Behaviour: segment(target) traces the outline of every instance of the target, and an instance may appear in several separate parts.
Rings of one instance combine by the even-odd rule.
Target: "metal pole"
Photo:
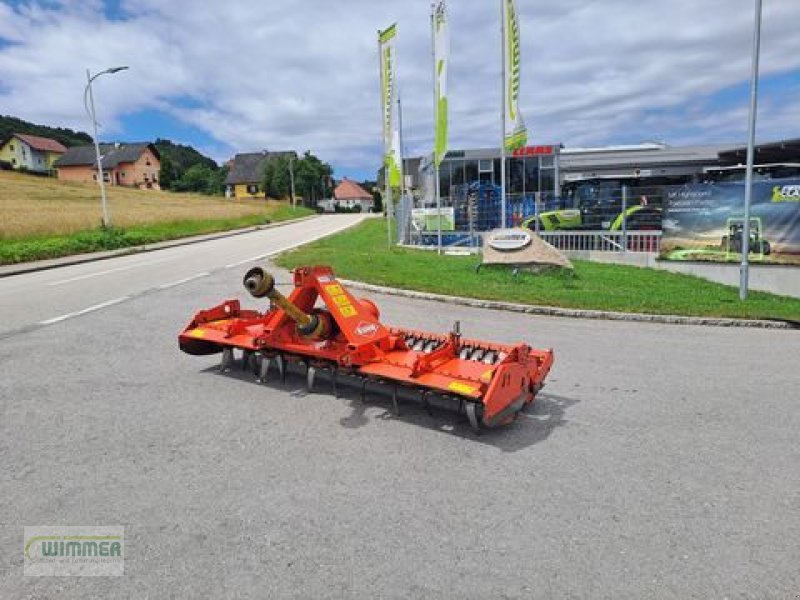
[[[431,9],[432,71],[433,81],[432,79],[433,100],[433,121],[434,135],[433,154],[434,176],[434,195],[437,211],[437,254],[442,255],[441,203],[440,192],[439,169],[438,159],[436,151],[436,147],[437,105],[438,101],[437,92],[437,81],[435,37],[435,3],[431,2]]]
[[[627,211],[628,189],[628,185],[622,185],[622,233],[621,250],[623,253],[627,252],[628,247],[627,242]]]
[[[104,175],[98,139],[98,132],[94,102],[93,97],[92,83],[93,79],[91,76],[89,69],[87,69],[87,85],[90,103],[90,108],[94,134],[94,144],[95,148],[98,173],[98,181],[101,193],[102,219],[102,225],[105,230],[110,226],[110,219],[107,207],[107,201],[104,180]]]
[[[292,201],[293,209],[296,209],[296,201],[295,188],[293,168],[294,157],[290,155],[289,158],[289,168],[290,182]]]
[[[541,192],[537,191],[538,192],[534,192],[535,212],[535,231],[538,237],[539,233],[540,235],[541,225],[539,216],[540,212],[540,204]]]
[[[762,0],[755,0],[755,18],[753,40],[749,115],[747,157],[744,208],[744,221],[742,235],[742,256],[740,270],[740,285],[739,296],[742,301],[747,300],[748,290],[750,239],[750,207],[752,195],[752,175],[754,159],[755,131],[757,110],[758,78],[762,5]]]
[[[506,41],[505,24],[505,8],[503,2],[506,0],[500,0],[501,8],[501,62],[502,66],[501,79],[501,87],[502,91],[501,98],[502,105],[501,116],[501,215],[501,228],[506,228],[506,179],[505,166],[506,160],[505,152],[506,98],[506,87],[505,83],[506,79],[505,48]]]
[[[400,193],[398,206],[402,205],[406,194],[404,157],[403,146],[403,141],[402,108],[400,94],[398,93],[397,103],[398,117],[399,152],[400,151],[399,161],[400,173]],[[400,221],[396,216],[395,221],[398,231],[398,243],[400,243],[399,236]]]
[[[387,138],[385,119],[385,112],[386,108],[384,104],[384,75],[382,49],[380,37],[382,31],[378,30],[378,50],[380,79],[379,80],[380,90],[379,97],[381,104],[381,127],[383,131],[384,145],[383,152],[384,192],[384,207],[387,217],[387,247],[391,248],[391,231],[389,215],[389,209],[391,201],[391,191],[389,183],[389,175],[388,164],[386,160],[387,150]]]

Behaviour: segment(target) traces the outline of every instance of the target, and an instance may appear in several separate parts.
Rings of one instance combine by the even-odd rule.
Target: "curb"
[[[742,319],[632,313],[562,308],[521,304],[452,296],[387,287],[349,280],[340,279],[349,287],[366,291],[402,297],[434,301],[473,307],[547,316],[589,319],[596,319],[681,325],[758,328],[763,329],[781,329],[785,330],[800,329],[800,324],[788,321],[770,320]]]
[[[169,240],[138,246],[133,246],[107,251],[95,252],[42,260],[0,266],[0,278],[21,274],[92,262],[128,255],[154,251],[162,249],[199,243],[265,230],[316,218],[320,215],[315,214],[304,217],[234,230],[219,232]]]

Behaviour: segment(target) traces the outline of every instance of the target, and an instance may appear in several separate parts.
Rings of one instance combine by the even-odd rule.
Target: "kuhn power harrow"
[[[553,363],[553,351],[532,348],[524,344],[507,345],[462,338],[458,322],[450,333],[443,335],[414,330],[388,327],[379,322],[379,310],[371,300],[353,297],[326,265],[294,269],[294,288],[287,299],[276,289],[273,277],[261,268],[251,268],[244,277],[244,287],[256,298],[270,298],[270,308],[264,312],[242,309],[238,300],[229,300],[213,308],[198,312],[179,337],[180,349],[190,354],[201,355],[222,352],[222,369],[230,368],[234,361],[234,348],[242,350],[242,365],[255,369],[260,380],[265,381],[274,362],[282,381],[286,378],[287,362],[302,363],[307,367],[307,383],[309,391],[313,390],[316,372],[321,369],[328,370],[335,395],[338,377],[343,374],[360,378],[363,396],[367,382],[374,381],[391,384],[394,410],[398,410],[398,387],[417,389],[425,406],[431,394],[455,398],[477,432],[482,426],[491,427],[511,422],[523,406],[533,401]]]

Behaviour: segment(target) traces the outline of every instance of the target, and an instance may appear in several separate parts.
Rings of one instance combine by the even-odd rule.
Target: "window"
[[[148,157],[146,160],[146,166],[151,166],[151,163]]]
[[[257,184],[252,184],[247,186],[247,190],[248,194],[254,195],[258,193],[259,189]]]
[[[16,158],[12,158],[11,160],[11,164],[14,165],[18,164],[17,163]]]
[[[121,178],[125,178],[126,176],[126,172],[122,171],[121,174]]]
[[[14,144],[10,144],[10,151],[13,152],[15,151],[15,147]]]

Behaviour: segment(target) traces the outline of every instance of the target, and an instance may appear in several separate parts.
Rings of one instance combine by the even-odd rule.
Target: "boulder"
[[[502,264],[534,269],[545,266],[549,266],[573,269],[573,265],[563,253],[531,231],[523,228],[515,228],[511,229],[495,229],[484,236],[482,265],[489,265]]]

